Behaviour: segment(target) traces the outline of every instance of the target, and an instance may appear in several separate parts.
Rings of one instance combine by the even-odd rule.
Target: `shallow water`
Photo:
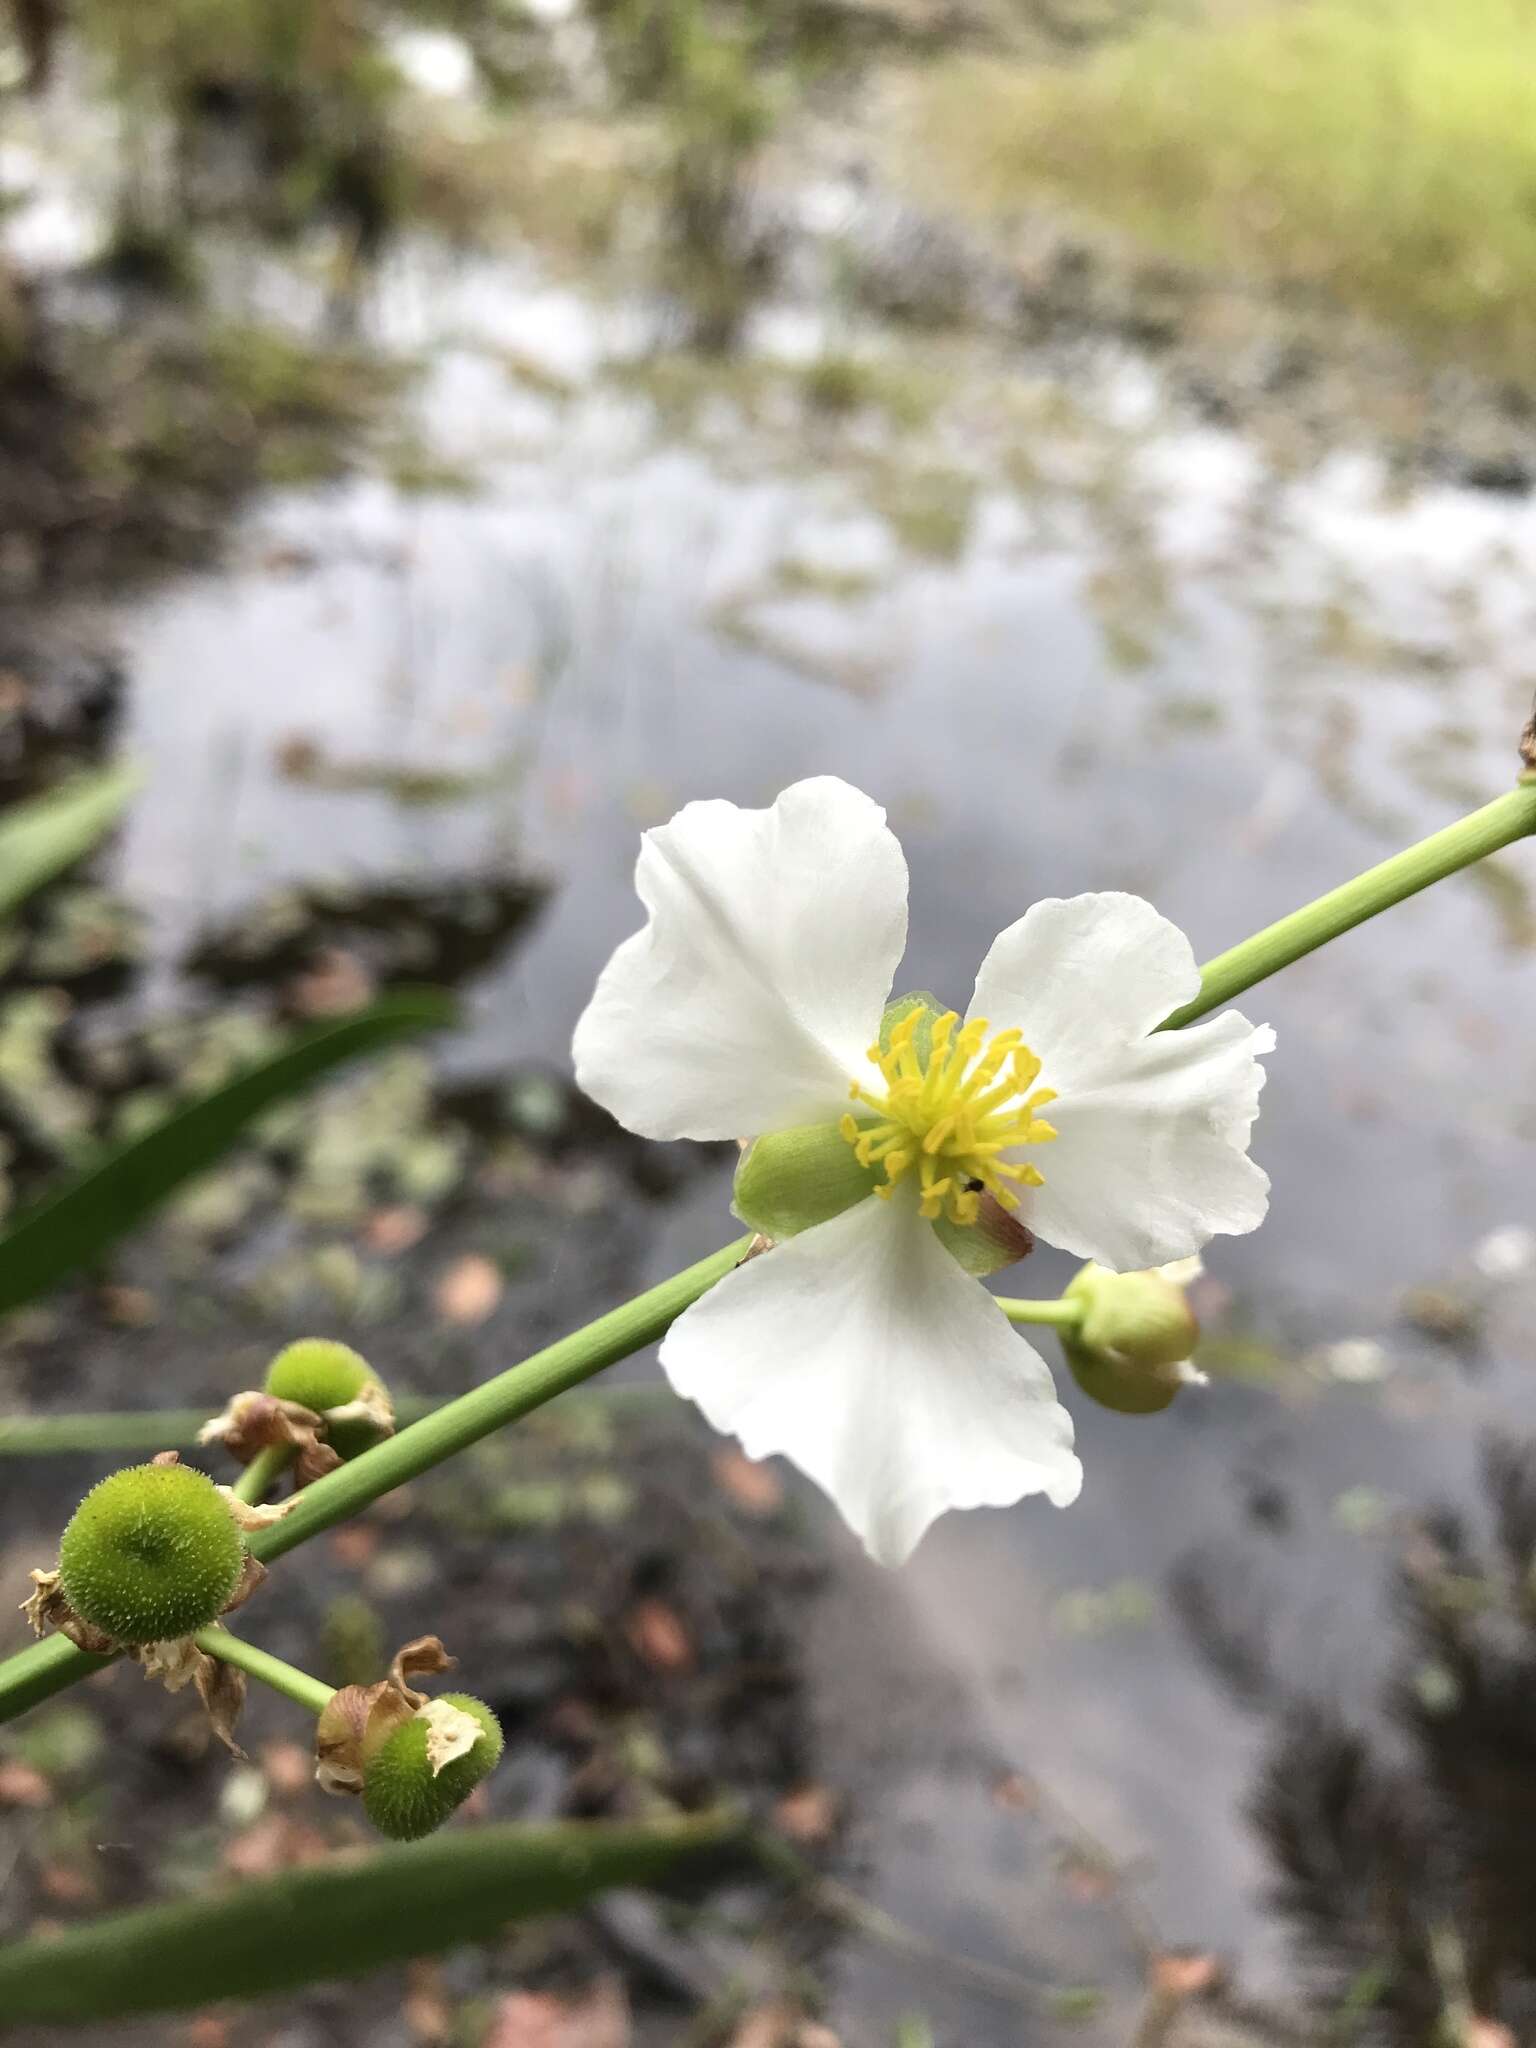
[[[801,308],[763,318],[753,342],[771,390],[748,406],[728,373],[680,429],[631,370],[649,322],[508,266],[459,265],[418,249],[393,262],[376,313],[385,334],[430,356],[419,412],[431,448],[474,469],[472,494],[407,494],[380,477],[265,501],[237,536],[230,566],[162,589],[114,617],[133,681],[126,743],[148,771],[115,879],[153,922],[147,1005],[175,997],[175,966],[194,930],[287,879],[531,869],[557,885],[533,937],[478,988],[451,1060],[473,1071],[530,1059],[559,1067],[597,967],[637,919],[629,881],[637,830],[698,795],[758,803],[801,774],[843,774],[886,803],[912,863],[912,946],[902,980],[963,999],[990,937],[1037,896],[1115,885],[1147,893],[1209,954],[1507,784],[1528,696],[1536,507],[1445,490],[1399,493],[1363,454],[1288,481],[1238,438],[1172,417],[1151,369],[1110,352],[1037,365],[972,341],[921,345],[943,397],[917,428],[879,410],[829,428],[788,389],[823,325]],[[1254,991],[1243,1006],[1280,1034],[1254,1150],[1275,1181],[1266,1229],[1211,1250],[1206,1305],[1222,1328],[1280,1343],[1266,1374],[1217,1382],[1152,1420],[1094,1411],[1069,1387],[1088,1479],[1081,1503],[948,1518],[894,1583],[847,1551],[836,1614],[815,1636],[831,1754],[878,1749],[877,1717],[903,1761],[860,1822],[872,1893],[953,1946],[1110,1990],[1109,2039],[1140,1968],[1121,1908],[1140,1900],[1162,1939],[1230,1953],[1250,1987],[1289,1981],[1262,1848],[1244,1817],[1267,1724],[1231,1701],[1169,1603],[1170,1577],[1196,1560],[1290,1683],[1368,1707],[1393,1647],[1385,1590],[1393,1511],[1470,1495],[1480,1429],[1532,1423],[1529,1272],[1484,1279],[1472,1263],[1491,1231],[1529,1218],[1536,1092],[1527,1022],[1536,993],[1528,862],[1510,856],[1502,889],[1461,878]],[[875,1967],[853,1943],[842,1993],[862,2026],[922,2007],[989,2040],[1017,2039],[1007,2003],[914,1964]],[[990,1781],[1007,1768],[1036,1779],[1129,1870],[1115,1886],[1053,1869],[1039,1817],[995,1804]],[[965,537],[924,554],[882,515],[907,476],[939,461],[979,480]],[[730,1231],[723,1176],[656,1211],[650,1266],[659,1277]],[[1469,1359],[1396,1319],[1405,1288],[1468,1290],[1487,1306],[1485,1340]],[[403,802],[391,768],[468,778],[451,800]],[[1010,1290],[1053,1291],[1069,1267],[1043,1249]],[[909,366],[914,344],[870,329],[853,342]],[[348,787],[291,772],[302,739]]]

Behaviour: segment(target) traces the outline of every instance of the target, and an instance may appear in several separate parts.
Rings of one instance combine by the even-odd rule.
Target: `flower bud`
[[[360,1354],[338,1341],[306,1338],[290,1344],[271,1361],[265,1380],[265,1393],[326,1418],[325,1439],[344,1462],[375,1445],[389,1430],[382,1425],[389,1406],[380,1380]]]
[[[235,1595],[245,1562],[245,1543],[219,1490],[200,1471],[179,1464],[151,1464],[124,1469],[103,1480],[85,1498],[66,1527],[59,1548],[60,1587],[76,1614],[120,1643],[132,1645],[182,1637],[213,1622]]]
[[[1200,1332],[1182,1284],[1200,1270],[1197,1260],[1148,1271],[1118,1275],[1091,1262],[1083,1266],[1066,1289],[1064,1298],[1085,1303],[1082,1319],[1075,1329],[1062,1331],[1063,1348],[1074,1377],[1085,1392],[1103,1405],[1123,1413],[1150,1414],[1168,1407],[1182,1386],[1202,1380],[1188,1361]]]
[[[365,1810],[376,1828],[388,1838],[405,1841],[420,1839],[440,1827],[499,1763],[504,1740],[496,1715],[482,1702],[467,1695],[451,1694],[434,1699],[391,1730],[364,1763],[363,1794]]]

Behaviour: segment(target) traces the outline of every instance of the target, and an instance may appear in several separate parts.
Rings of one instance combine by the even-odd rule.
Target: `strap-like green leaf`
[[[390,1963],[486,1940],[515,1920],[570,1909],[613,1887],[651,1884],[681,1860],[716,1851],[741,1831],[733,1815],[709,1815],[633,1824],[577,1823],[454,1830],[417,1845],[301,1869],[204,1898],[106,1917],[61,1934],[0,1949],[0,2026],[39,2022],[81,2026],[126,2015],[178,2010],[357,1975]]]
[[[87,1165],[23,1214],[0,1238],[0,1314],[34,1298],[72,1271],[95,1260],[186,1181],[216,1163],[250,1123],[272,1105],[307,1088],[343,1062],[379,1050],[401,1038],[449,1024],[456,1013],[450,996],[434,990],[415,990],[392,993],[365,1010],[307,1032],[277,1054],[251,1066],[203,1098],[177,1110],[159,1124]]]
[[[0,821],[0,919],[9,915],[27,896],[90,851],[108,833],[133,792],[138,778],[132,769],[116,767],[75,777],[41,796],[13,807]]]

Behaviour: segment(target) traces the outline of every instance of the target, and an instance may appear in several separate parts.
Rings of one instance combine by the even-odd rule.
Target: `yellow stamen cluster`
[[[924,1056],[916,1042],[919,1027],[932,1013],[917,1006],[890,1032],[888,1049],[876,1044],[867,1055],[887,1082],[883,1097],[855,1081],[851,1097],[876,1112],[877,1122],[846,1114],[839,1127],[863,1166],[883,1165],[887,1179],[875,1191],[888,1199],[899,1182],[914,1170],[918,1175],[922,1216],[934,1221],[946,1213],[955,1224],[972,1225],[978,1220],[983,1190],[1007,1210],[1019,1207],[1018,1187],[1042,1185],[1039,1169],[1007,1157],[1020,1147],[1054,1140],[1057,1131],[1034,1113],[1056,1098],[1056,1090],[1034,1087],[1042,1065],[1015,1028],[991,1035],[988,1020],[974,1019],[962,1027],[955,1011],[932,1018],[931,1041]]]

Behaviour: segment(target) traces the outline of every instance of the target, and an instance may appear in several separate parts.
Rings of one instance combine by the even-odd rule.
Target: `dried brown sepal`
[[[376,1380],[368,1379],[351,1401],[324,1412],[323,1421],[328,1432],[337,1426],[354,1423],[366,1423],[381,1439],[395,1434],[395,1414],[392,1400],[386,1389]]]
[[[1518,744],[1519,757],[1523,768],[1527,773],[1536,773],[1536,706],[1533,706],[1532,716],[1523,729]]]
[[[110,1655],[119,1647],[112,1637],[77,1615],[62,1590],[57,1568],[46,1571],[32,1570],[30,1574],[35,1589],[21,1608],[38,1637],[55,1632],[64,1635],[83,1651],[93,1654]]]
[[[373,1692],[378,1688],[352,1685],[335,1692],[318,1717],[315,1746],[315,1779],[321,1790],[337,1796],[360,1795],[363,1789],[362,1744]]]
[[[268,1575],[266,1566],[247,1552],[243,1559],[240,1577],[233,1592],[222,1611],[225,1615],[235,1611],[246,1603],[265,1581]]]
[[[199,1444],[221,1443],[241,1465],[248,1465],[261,1450],[276,1447],[292,1450],[290,1465],[296,1489],[340,1465],[339,1454],[324,1440],[328,1419],[303,1405],[253,1389],[233,1395],[223,1412],[202,1426],[198,1438]]]
[[[190,1637],[138,1646],[127,1653],[140,1664],[146,1677],[159,1682],[172,1695],[194,1684],[216,1735],[234,1758],[245,1760],[246,1754],[235,1741],[233,1731],[245,1701],[247,1685],[245,1674],[223,1660],[208,1656]]]
[[[439,1675],[453,1668],[456,1660],[449,1656],[439,1638],[432,1636],[411,1640],[397,1652],[386,1678],[369,1687],[350,1686],[337,1691],[317,1719],[315,1780],[324,1791],[341,1796],[361,1794],[365,1763],[401,1724],[429,1705],[429,1696],[416,1690],[408,1681],[417,1676]],[[473,1734],[465,1742],[456,1722],[442,1729],[443,1746],[460,1755],[473,1744]]]
[[[247,1533],[267,1528],[281,1520],[294,1504],[293,1495],[278,1503],[248,1503],[242,1500],[229,1488],[220,1486],[217,1490],[224,1498],[231,1515],[242,1532]]]
[[[245,1760],[246,1754],[235,1741],[233,1731],[243,1707],[247,1690],[246,1675],[228,1662],[200,1654],[195,1683],[215,1734],[234,1758]]]
[[[403,1646],[392,1661],[386,1682],[408,1698],[413,1707],[425,1704],[427,1695],[413,1691],[407,1681],[414,1676],[437,1676],[455,1668],[457,1660],[447,1653],[441,1639],[434,1635],[415,1639]]]

